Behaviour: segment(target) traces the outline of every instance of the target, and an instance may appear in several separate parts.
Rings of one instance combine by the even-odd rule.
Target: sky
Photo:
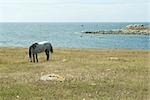
[[[148,0],[0,0],[0,22],[150,22],[150,1]]]

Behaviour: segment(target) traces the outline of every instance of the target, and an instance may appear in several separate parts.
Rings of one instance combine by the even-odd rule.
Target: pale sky
[[[0,22],[150,22],[150,1],[148,0],[0,0]]]

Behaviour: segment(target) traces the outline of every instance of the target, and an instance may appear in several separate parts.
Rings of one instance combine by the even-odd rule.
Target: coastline
[[[132,24],[134,25],[130,24],[128,25],[127,26],[120,29],[115,29],[107,30],[103,30],[91,31],[87,31],[81,33],[90,34],[108,34],[123,35],[150,35],[150,26],[145,26],[142,24]]]
[[[140,49],[134,48],[136,49],[130,48],[71,48],[61,47],[57,47],[53,49],[56,50],[66,50],[70,51],[73,50],[82,50],[80,51],[84,50],[82,51],[87,50],[88,50],[95,51],[93,50],[100,51],[110,51],[114,50],[121,51],[150,51],[150,49]],[[20,47],[14,46],[11,46],[7,47],[0,47],[0,50],[11,50],[11,49],[15,50],[19,49],[17,50],[28,50],[28,47]]]

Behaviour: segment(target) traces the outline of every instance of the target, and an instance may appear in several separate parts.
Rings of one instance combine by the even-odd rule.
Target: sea
[[[130,24],[139,24],[150,25],[150,23],[146,22],[135,22],[137,23],[129,22],[131,23],[125,22],[115,22],[111,23],[107,22],[17,22],[10,22],[5,23],[7,22],[2,23],[1,21],[0,26],[0,47],[28,47],[32,44],[36,42],[47,41],[51,42],[52,46],[55,48],[113,48],[134,49],[150,49],[150,36],[146,35],[110,35],[90,34],[85,34],[81,32],[84,31],[91,31],[113,29],[120,29]]]

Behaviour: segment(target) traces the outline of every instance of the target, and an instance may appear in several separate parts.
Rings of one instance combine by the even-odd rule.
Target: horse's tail
[[[51,44],[50,43],[51,48],[50,52],[51,51],[52,54],[53,52],[53,48]]]

